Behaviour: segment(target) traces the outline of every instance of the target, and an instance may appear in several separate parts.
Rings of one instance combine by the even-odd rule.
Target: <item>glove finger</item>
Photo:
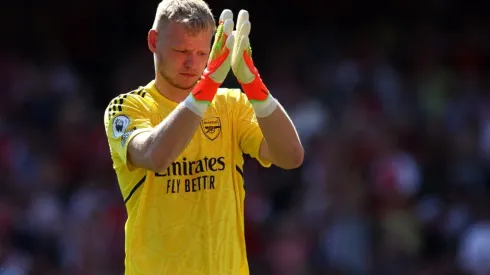
[[[228,49],[230,53],[234,51],[233,50],[235,42],[235,36],[233,33],[229,35],[226,41],[226,45],[225,43],[227,49]],[[231,57],[231,54],[228,56]]]
[[[249,52],[250,46],[249,36],[242,36],[236,46],[239,49],[235,49],[236,55],[234,56],[235,60],[232,60],[233,71],[234,71],[238,79],[242,83],[247,84],[253,81],[255,77],[254,72],[254,66]]]
[[[240,61],[243,57],[243,52],[250,48],[250,44],[248,36],[239,36],[235,34],[232,34],[234,37],[235,44],[233,50],[233,58],[231,58],[235,61],[232,61],[235,67],[237,70],[236,66],[237,66],[242,62]],[[249,53],[249,51],[246,52]]]
[[[246,20],[240,25],[238,33],[241,36],[249,36],[249,35],[251,31],[251,25],[250,21]]]
[[[223,28],[223,33],[227,36],[231,35],[233,31],[234,25],[234,23],[232,19],[227,19],[224,21]]]
[[[219,23],[224,22],[229,19],[233,20],[233,14],[231,10],[229,9],[224,9],[221,14],[219,19]]]
[[[223,48],[224,38],[223,31],[222,27],[224,26],[220,25],[217,30],[216,35],[215,35],[213,44],[211,48],[211,52],[210,53],[208,62],[215,59],[221,52]]]
[[[209,61],[214,59],[218,56],[224,52],[226,40],[228,36],[232,33],[234,23],[231,19],[227,19],[222,23],[218,26],[217,32],[215,37],[215,41],[212,47],[211,55],[210,56]]]
[[[248,50],[250,45],[249,37],[247,36],[242,36],[240,39],[237,51],[240,55],[242,55],[244,51]],[[247,52],[248,54],[248,51]]]
[[[240,10],[240,11],[237,18],[237,30],[239,30],[244,22],[249,20],[249,14],[247,10]]]

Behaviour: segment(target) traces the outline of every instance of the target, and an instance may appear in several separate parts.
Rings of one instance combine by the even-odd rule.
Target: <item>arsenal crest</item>
[[[221,131],[221,122],[219,117],[214,117],[210,118],[202,119],[201,124],[201,128],[203,132],[204,135],[209,139],[213,141],[214,140],[220,135]]]

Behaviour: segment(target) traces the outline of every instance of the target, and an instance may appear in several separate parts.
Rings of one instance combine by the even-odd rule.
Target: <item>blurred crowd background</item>
[[[236,15],[242,7],[251,13],[253,57],[266,84],[288,111],[300,133],[306,152],[305,164],[298,170],[262,169],[255,161],[247,160],[245,171],[247,189],[246,212],[247,244],[252,275],[308,275],[312,274],[353,275],[490,275],[490,20],[485,13],[490,4],[483,2],[423,0],[403,1],[280,1],[210,0],[209,4],[217,17],[223,8],[231,8]],[[147,49],[146,34],[152,23],[158,1],[62,0],[35,1],[19,0],[3,2],[0,16],[0,275],[119,275],[123,273],[125,208],[113,170],[103,126],[103,111],[110,99],[147,83],[153,78],[152,56]],[[231,76],[225,86],[237,86]]]

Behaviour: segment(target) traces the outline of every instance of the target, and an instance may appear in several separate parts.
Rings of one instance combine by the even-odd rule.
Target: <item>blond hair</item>
[[[212,13],[207,3],[202,0],[164,0],[159,3],[156,13],[153,29],[159,30],[170,23],[181,23],[186,25],[191,31],[200,31],[210,29],[215,31],[216,27],[216,23]]]

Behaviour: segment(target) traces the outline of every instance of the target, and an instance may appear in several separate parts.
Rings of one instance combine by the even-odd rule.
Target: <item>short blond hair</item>
[[[153,29],[159,30],[170,23],[181,23],[187,25],[190,30],[199,31],[210,29],[215,31],[216,27],[216,23],[210,8],[206,2],[202,0],[164,0],[159,3],[156,13]]]

